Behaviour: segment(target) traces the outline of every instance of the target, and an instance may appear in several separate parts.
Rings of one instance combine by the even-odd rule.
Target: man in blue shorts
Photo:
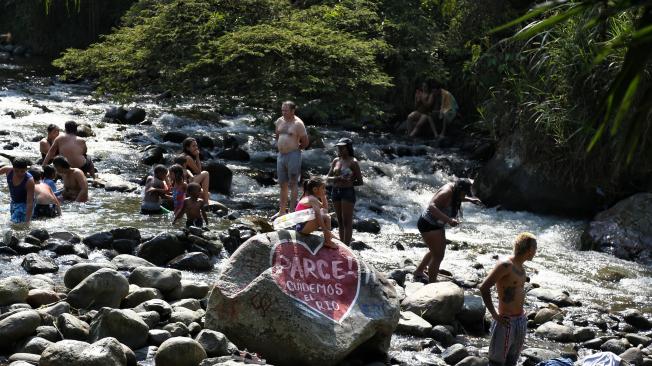
[[[30,223],[33,214],[34,202],[34,190],[35,184],[31,175],[26,171],[30,163],[27,159],[21,158],[16,158],[12,163],[12,167],[4,167],[0,168],[0,174],[7,174],[7,183],[11,198],[10,209],[11,221],[15,223]]]

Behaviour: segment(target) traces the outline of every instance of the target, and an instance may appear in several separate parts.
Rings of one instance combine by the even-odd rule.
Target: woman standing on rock
[[[192,137],[188,137],[182,141],[183,153],[186,159],[184,166],[192,175],[189,183],[198,183],[202,189],[202,198],[207,205],[210,203],[209,186],[209,172],[202,170],[202,167],[199,154],[199,148],[196,140]]]
[[[352,230],[354,205],[356,201],[355,186],[359,186],[363,184],[363,180],[358,162],[355,158],[351,139],[347,138],[342,138],[337,142],[338,156],[332,162],[327,177],[327,182],[333,186],[331,193],[331,198],[335,207],[338,223],[339,235],[342,241],[348,246],[352,239]]]
[[[441,187],[434,195],[431,199],[429,204],[419,218],[417,223],[417,227],[430,251],[426,254],[414,273],[415,280],[432,282],[436,283],[440,265],[444,257],[446,244],[445,235],[445,224],[455,227],[460,223],[456,219],[463,201],[480,204],[480,199],[467,197],[471,195],[472,180],[461,178],[454,182],[448,183]],[[428,266],[428,275],[426,276],[424,271]]]

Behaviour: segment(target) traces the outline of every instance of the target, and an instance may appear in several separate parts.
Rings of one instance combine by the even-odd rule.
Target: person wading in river
[[[31,175],[26,171],[30,162],[23,158],[16,158],[12,163],[12,167],[0,167],[0,174],[7,174],[7,183],[9,190],[11,199],[10,208],[11,221],[15,223],[30,223],[33,214],[34,198],[34,188],[35,184]]]
[[[60,130],[58,126],[53,124],[49,124],[47,128],[47,136],[39,141],[39,149],[41,154],[41,158],[44,159],[49,151],[54,141],[59,135]]]
[[[481,204],[480,199],[467,197],[471,195],[472,181],[463,177],[452,183],[448,183],[443,186],[434,194],[426,208],[419,218],[417,223],[417,227],[430,251],[426,254],[414,273],[415,280],[421,281],[436,282],[440,266],[445,254],[446,239],[445,238],[445,224],[455,227],[460,223],[455,219],[460,211],[462,201],[470,202],[476,204]],[[428,272],[427,279],[424,272],[427,266]]]
[[[284,101],[281,108],[282,115],[275,123],[275,137],[277,144],[278,151],[277,162],[277,174],[280,187],[280,194],[279,209],[278,213],[273,216],[272,220],[279,216],[286,214],[288,206],[288,187],[290,191],[290,197],[289,206],[291,211],[293,211],[297,202],[298,192],[298,183],[301,173],[301,150],[309,145],[309,138],[303,121],[295,115],[296,106],[294,102],[290,101]]]
[[[95,179],[95,171],[93,163],[87,155],[87,148],[85,140],[77,136],[77,123],[73,121],[67,121],[64,126],[65,134],[59,136],[55,138],[53,143],[47,154],[43,160],[42,165],[47,165],[58,155],[65,157],[72,168],[80,169],[83,173],[88,175]]]
[[[62,215],[59,201],[54,192],[48,184],[42,181],[43,171],[39,166],[36,166],[31,168],[29,172],[32,176],[35,184],[34,189],[34,199],[35,203],[33,217],[34,219],[41,218],[51,218]]]
[[[64,156],[58,156],[53,160],[53,164],[58,175],[62,177],[63,185],[62,198],[65,200],[69,200],[79,202],[87,202],[89,198],[88,195],[88,185],[84,173],[79,168],[72,168],[70,164]]]
[[[332,162],[327,178],[327,182],[333,186],[331,192],[331,198],[335,207],[338,222],[339,236],[346,245],[349,245],[352,239],[352,229],[354,205],[356,201],[355,186],[359,186],[363,184],[363,180],[359,164],[354,155],[352,140],[348,138],[342,138],[337,142],[338,156]]]
[[[494,320],[491,329],[491,338],[489,350],[490,365],[512,366],[516,365],[523,347],[527,328],[527,319],[523,308],[525,297],[524,285],[527,279],[523,263],[533,258],[537,249],[537,242],[535,236],[530,233],[521,233],[515,239],[513,251],[513,255],[507,259],[498,263],[483,282],[480,287],[483,301]],[[496,312],[491,295],[491,289],[495,284],[498,294],[498,311]]]

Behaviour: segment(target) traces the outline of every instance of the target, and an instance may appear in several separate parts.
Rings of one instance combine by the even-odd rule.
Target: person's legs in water
[[[277,176],[280,189],[279,206],[279,210],[276,214],[272,216],[272,220],[283,215],[287,214],[288,192],[289,176],[288,172],[287,163],[287,154],[279,153],[277,157]]]
[[[439,271],[439,268],[445,254],[445,237],[444,230],[437,230],[424,233],[421,234],[430,251],[431,256],[428,265],[428,277],[430,283],[436,282]]]
[[[209,173],[206,171],[202,171],[197,175],[196,175],[192,178],[192,182],[200,185],[202,190],[201,196],[205,203],[208,204],[210,203],[209,180]]]

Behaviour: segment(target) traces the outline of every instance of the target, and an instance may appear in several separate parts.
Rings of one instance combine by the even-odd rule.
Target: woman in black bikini
[[[332,185],[331,198],[335,207],[338,223],[339,235],[342,241],[348,246],[352,239],[352,229],[354,205],[356,201],[355,186],[359,186],[363,184],[363,180],[358,162],[355,158],[351,139],[347,138],[341,138],[336,145],[338,149],[338,156],[332,162],[327,178],[327,182]]]
[[[480,200],[476,198],[465,197],[471,194],[472,181],[463,177],[452,183],[447,183],[438,190],[431,199],[429,204],[419,218],[417,223],[417,227],[430,251],[426,254],[414,273],[415,280],[428,280],[429,283],[436,282],[440,265],[444,257],[446,244],[445,235],[445,224],[455,227],[460,223],[455,219],[460,211],[461,203],[464,201],[476,204],[481,204]],[[424,271],[428,267],[428,273],[427,278]]]

